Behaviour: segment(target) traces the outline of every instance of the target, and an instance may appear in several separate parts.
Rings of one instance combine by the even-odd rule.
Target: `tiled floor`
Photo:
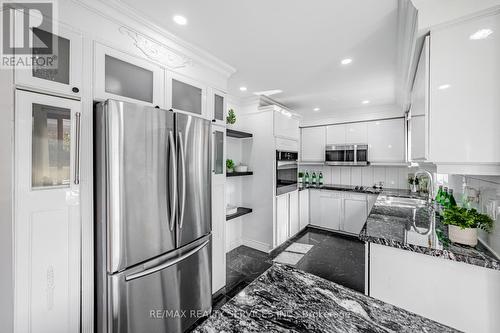
[[[244,288],[273,264],[273,259],[289,260],[291,264],[300,269],[345,286],[364,293],[365,277],[365,244],[356,238],[337,234],[313,228],[308,228],[269,254],[244,246],[240,246],[227,254],[226,288],[220,292],[214,301],[213,308],[218,309],[231,298]],[[298,244],[308,244],[313,246],[302,246]],[[282,254],[280,258],[275,257]]]

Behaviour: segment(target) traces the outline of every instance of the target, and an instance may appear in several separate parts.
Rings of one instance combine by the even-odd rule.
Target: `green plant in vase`
[[[487,215],[479,213],[476,209],[469,209],[462,207],[454,206],[445,209],[443,213],[443,224],[448,225],[449,237],[452,242],[473,246],[477,245],[477,230],[480,229],[490,233],[495,222]]]
[[[228,114],[226,118],[226,123],[229,124],[235,124],[236,120],[236,116],[234,111],[233,109],[229,109],[228,112]]]
[[[232,173],[234,170],[234,168],[235,164],[233,160],[229,159],[227,159],[226,162],[226,170],[228,173]]]

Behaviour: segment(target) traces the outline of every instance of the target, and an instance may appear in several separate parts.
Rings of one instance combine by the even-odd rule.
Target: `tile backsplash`
[[[325,184],[329,184],[373,186],[375,184],[383,182],[385,188],[393,188],[408,189],[408,174],[416,172],[414,169],[406,167],[385,167],[377,166],[355,167],[325,166],[305,165],[300,167],[300,171],[304,172],[307,170],[310,174],[313,172],[322,172],[323,174]]]

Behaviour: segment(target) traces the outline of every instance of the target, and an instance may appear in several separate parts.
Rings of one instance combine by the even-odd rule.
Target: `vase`
[[[232,168],[226,168],[226,172],[229,173],[233,173],[234,171],[234,169]]]
[[[476,246],[478,241],[478,233],[477,228],[467,228],[463,229],[457,226],[449,225],[448,228],[449,234],[449,238],[452,242],[472,246]]]

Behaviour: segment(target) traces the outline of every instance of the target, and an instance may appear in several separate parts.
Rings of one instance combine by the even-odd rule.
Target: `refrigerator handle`
[[[171,231],[173,230],[177,204],[177,167],[176,152],[173,132],[171,130],[169,133],[170,152],[170,156],[172,160],[172,167],[173,169],[171,174],[174,174],[172,185],[173,183],[173,193],[169,196],[171,199],[171,207],[169,223],[169,227]]]
[[[130,281],[144,276],[149,275],[162,270],[178,263],[186,259],[194,254],[200,250],[208,244],[210,240],[206,240],[205,242],[181,256],[174,259],[168,261],[162,264],[143,271],[125,276],[125,281]]]
[[[80,181],[80,139],[81,117],[81,113],[77,111],[75,115],[76,119],[75,134],[76,139],[75,142],[75,150],[74,171],[74,183],[75,185],[79,185]]]
[[[184,216],[185,209],[186,193],[186,174],[185,155],[183,139],[182,134],[181,132],[178,132],[179,143],[180,149],[181,167],[182,175],[182,182],[181,189],[182,187],[181,203],[180,207],[179,224],[179,228],[183,228]]]

